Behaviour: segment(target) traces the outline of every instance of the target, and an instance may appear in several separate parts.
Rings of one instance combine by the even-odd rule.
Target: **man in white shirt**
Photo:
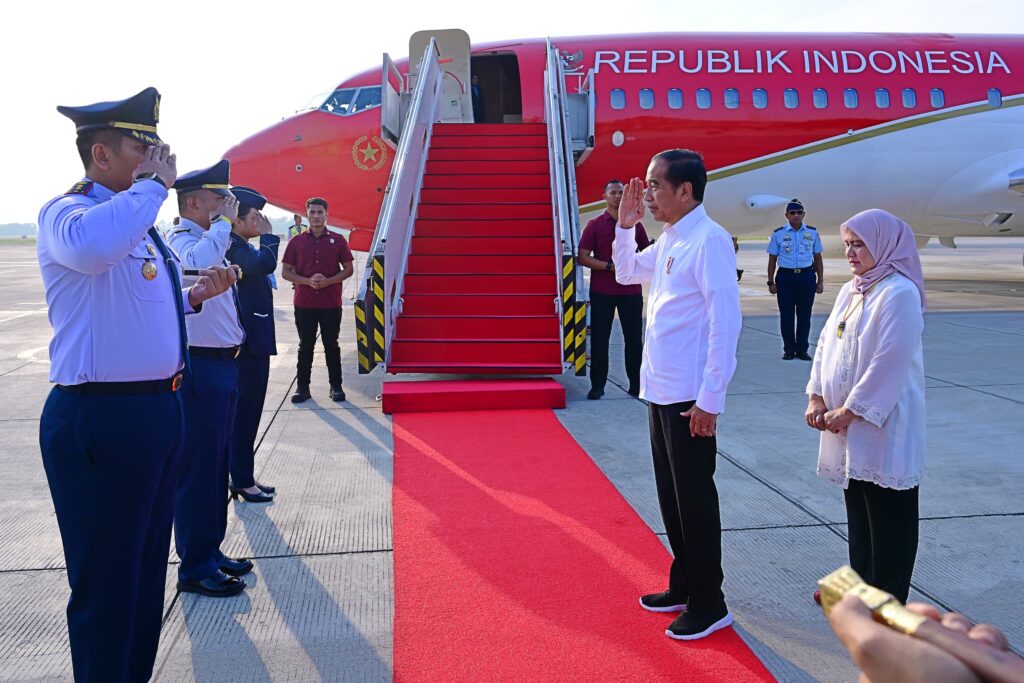
[[[654,467],[660,507],[674,559],[670,570],[668,590],[641,597],[642,607],[655,612],[682,612],[665,632],[670,637],[686,641],[702,638],[733,623],[722,593],[721,528],[718,495],[714,481],[717,417],[723,409],[727,386],[736,367],[735,353],[741,325],[735,254],[730,235],[707,215],[702,203],[708,176],[700,154],[678,149],[661,152],[652,159],[647,174],[646,191],[640,178],[631,179],[620,205],[613,256],[617,282],[624,285],[651,282],[639,393],[649,404],[649,420]],[[634,227],[644,215],[644,204],[655,219],[668,224],[661,239],[637,254]]]

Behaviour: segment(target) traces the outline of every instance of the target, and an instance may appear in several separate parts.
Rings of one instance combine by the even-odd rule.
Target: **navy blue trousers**
[[[253,356],[244,350],[236,360],[239,372],[238,399],[234,430],[230,451],[230,472],[231,484],[237,488],[248,488],[255,485],[254,472],[254,447],[264,406],[269,376],[270,356]]]
[[[816,286],[816,274],[812,266],[798,274],[780,270],[776,273],[775,280],[777,288],[777,301],[780,313],[780,325],[785,353],[807,353],[809,346],[808,338],[810,330],[811,315]]]
[[[125,396],[75,395],[54,387],[46,401],[40,421],[40,447],[63,544],[71,595],[66,611],[75,681],[79,683],[112,683],[148,681],[152,673],[161,626],[175,487],[182,452],[184,425],[182,404],[179,393]]]
[[[177,487],[174,523],[176,549],[181,561],[178,572],[180,582],[197,581],[215,574],[222,556],[219,548],[226,532],[228,489],[228,452],[233,432],[238,393],[238,370],[234,359],[228,360],[192,357],[192,384],[182,390],[186,421],[184,453]]]

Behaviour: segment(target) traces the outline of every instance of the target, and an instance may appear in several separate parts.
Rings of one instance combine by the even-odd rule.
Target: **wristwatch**
[[[152,179],[159,183],[166,189],[168,189],[164,181],[154,172],[147,172],[140,174],[134,178],[133,182],[138,182],[142,180]]]
[[[606,271],[612,271],[613,267],[613,262],[609,261],[610,262],[606,262],[606,265],[604,269]]]
[[[773,281],[769,280],[768,282],[767,280],[767,285],[769,286],[773,286],[775,283]]]

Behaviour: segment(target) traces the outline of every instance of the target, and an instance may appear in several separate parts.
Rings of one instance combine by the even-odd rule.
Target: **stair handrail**
[[[545,70],[545,108],[549,153],[549,167],[552,190],[552,214],[554,226],[557,289],[561,294],[555,305],[561,322],[561,340],[563,347],[565,364],[572,364],[578,375],[583,373],[585,365],[585,353],[577,336],[585,325],[580,318],[578,306],[585,300],[582,296],[583,279],[581,269],[577,267],[577,246],[579,238],[579,223],[574,161],[571,145],[564,69],[559,51],[547,39],[547,64]]]
[[[401,126],[401,133],[369,254],[370,258],[359,291],[356,304],[365,316],[365,330],[358,330],[359,314],[357,310],[357,335],[365,334],[368,351],[368,363],[364,365],[360,357],[360,372],[368,372],[379,362],[388,363],[395,321],[401,310],[404,279],[433,125],[438,116],[443,75],[439,59],[440,54],[435,40],[431,39],[424,52],[412,87],[410,104]]]

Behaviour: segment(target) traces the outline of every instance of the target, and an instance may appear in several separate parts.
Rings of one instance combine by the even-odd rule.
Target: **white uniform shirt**
[[[876,284],[859,307],[854,300],[841,338],[837,336],[837,329],[851,303],[851,285],[844,285],[820,336],[806,392],[822,396],[828,410],[845,406],[864,419],[855,419],[843,433],[821,432],[817,472],[819,477],[847,488],[850,479],[866,481],[891,489],[909,489],[918,485],[921,477],[926,443],[926,422],[922,335],[923,329],[920,295],[914,283],[897,272]]]
[[[636,253],[635,230],[617,227],[613,250],[616,279],[620,284],[640,284],[651,280],[641,373],[640,396],[653,403],[663,405],[694,400],[702,410],[716,414],[723,412],[727,386],[736,367],[735,353],[742,323],[736,274],[736,261],[731,236],[707,215],[703,205],[699,205],[675,224],[667,227],[662,237],[640,253]]]
[[[140,181],[120,193],[85,179],[77,192],[57,197],[41,209],[38,222],[37,251],[53,335],[50,345],[50,381],[64,386],[92,382],[115,382],[167,379],[183,368],[178,312],[174,297],[181,295],[185,312],[191,312],[187,291],[176,293],[166,262],[148,233],[168,192],[158,181]],[[145,279],[142,268],[148,261],[157,267],[156,277]]]
[[[237,294],[233,288],[204,302],[200,312],[187,318],[189,346],[223,348],[241,345],[245,337],[239,318],[235,297]],[[181,218],[179,226],[170,232],[169,243],[185,268],[196,269],[225,265],[225,255],[230,244],[231,225],[225,220],[216,221],[208,231],[186,218]]]

